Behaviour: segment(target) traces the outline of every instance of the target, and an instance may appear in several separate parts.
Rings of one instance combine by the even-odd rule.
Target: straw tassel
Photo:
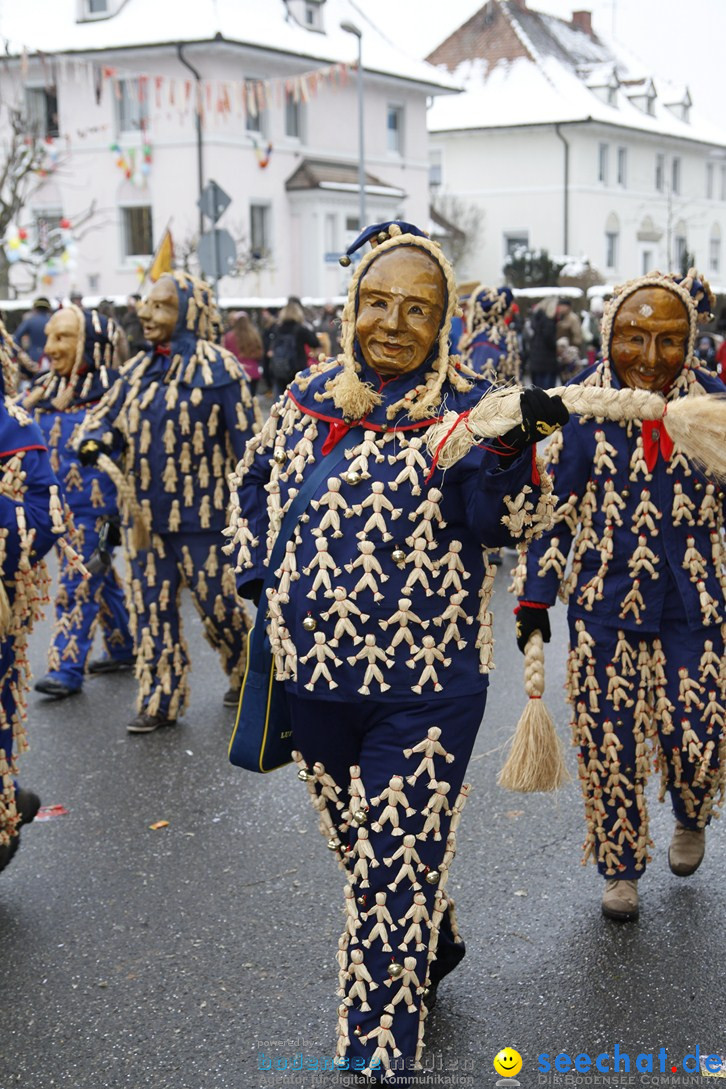
[[[545,686],[544,659],[544,646],[541,633],[537,631],[529,637],[525,652],[525,686],[529,699],[517,726],[508,758],[497,779],[498,784],[510,790],[526,793],[533,792],[547,792],[557,789],[571,778],[565,764],[562,744],[556,732],[553,720],[542,699]]]
[[[135,551],[145,550],[151,547],[150,529],[136,498],[135,491],[132,478],[127,478],[113,460],[105,454],[101,454],[98,459],[98,468],[110,477],[117,489],[120,504],[126,506],[131,522],[130,544]]]

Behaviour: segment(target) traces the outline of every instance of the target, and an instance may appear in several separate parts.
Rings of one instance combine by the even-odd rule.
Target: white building
[[[713,283],[724,282],[723,261],[726,236],[726,132],[699,118],[686,86],[676,87],[645,71],[594,35],[589,12],[574,12],[571,23],[528,9],[526,0],[491,0],[426,58],[465,85],[465,93],[452,99],[437,99],[429,113],[432,183],[443,193],[480,208],[484,214],[480,236],[458,271],[461,278],[500,282],[504,260],[518,246],[587,258],[604,279],[617,282],[658,267],[678,269],[686,250]]]
[[[243,241],[244,275],[220,281],[221,296],[278,298],[293,294],[323,298],[342,294],[349,276],[336,261],[359,229],[357,55],[361,41],[365,95],[366,219],[371,222],[398,217],[428,223],[427,99],[455,88],[454,80],[420,60],[412,59],[385,38],[350,0],[197,0],[191,5],[168,0],[26,0],[0,8],[0,36],[7,41],[10,57],[0,74],[1,125],[7,133],[8,106],[16,105],[48,140],[51,169],[13,224],[15,250],[25,251],[67,219],[73,227],[93,200],[96,211],[67,255],[38,286],[51,295],[66,295],[73,286],[86,295],[118,295],[136,290],[139,270],[145,268],[168,223],[178,256],[199,230],[199,185],[213,179],[233,200],[217,225]],[[10,271],[17,291],[28,293],[28,274],[18,260]],[[347,20],[362,36],[340,28]],[[201,120],[197,138],[197,101]]]

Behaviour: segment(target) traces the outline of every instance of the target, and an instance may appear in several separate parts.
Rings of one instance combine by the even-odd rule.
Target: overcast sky
[[[528,0],[530,8],[569,19],[574,9],[592,10],[594,27],[622,42],[647,65],[653,73],[689,85],[697,112],[726,127],[726,94],[722,73],[726,43],[726,0],[617,0]],[[389,36],[415,55],[424,56],[485,4],[483,0],[356,0],[357,5]]]

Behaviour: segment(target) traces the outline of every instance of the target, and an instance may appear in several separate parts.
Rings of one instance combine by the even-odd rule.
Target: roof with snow
[[[280,0],[195,0],[191,3],[177,3],[172,0],[108,0],[108,10],[116,12],[102,18],[78,19],[86,0],[26,0],[0,3],[0,37],[10,55],[41,53],[83,53],[174,44],[181,42],[225,41],[299,59],[303,66],[313,63],[351,63],[357,60],[358,43],[352,34],[341,29],[341,22],[353,23],[361,32],[363,66],[366,71],[420,83],[433,95],[460,89],[457,83],[446,72],[408,54],[400,43],[393,42],[374,25],[354,0],[326,0],[321,4],[320,29],[309,29],[292,16],[304,14],[299,2]]]
[[[285,183],[285,188],[289,191],[319,189],[357,192],[359,188],[358,166],[354,164],[308,159],[304,159]],[[400,199],[407,194],[400,187],[392,186],[366,171],[365,178],[365,190],[372,195],[392,196]]]
[[[426,58],[452,75],[466,90],[451,100],[437,98],[429,112],[428,131],[437,132],[586,121],[591,120],[636,130],[723,146],[726,142],[726,132],[692,112],[689,90],[653,74],[619,45],[615,46],[593,33],[589,12],[576,12],[571,22],[529,9],[526,0],[490,0]]]

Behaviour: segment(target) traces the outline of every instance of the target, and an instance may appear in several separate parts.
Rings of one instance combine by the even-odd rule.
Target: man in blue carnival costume
[[[150,350],[133,358],[122,368],[121,375],[87,419],[79,447],[79,458],[113,473],[131,531],[128,536],[131,576],[130,598],[139,684],[138,715],[127,725],[130,733],[146,733],[176,723],[188,700],[188,653],[181,629],[179,602],[181,586],[188,586],[203,621],[204,635],[219,653],[230,686],[223,702],[236,705],[245,658],[247,619],[236,598],[234,571],[219,553],[229,495],[227,477],[255,429],[255,406],[244,370],[234,356],[212,342],[218,318],[209,285],[180,271],[160,278],[138,309]],[[120,472],[108,455],[120,462]]]
[[[559,503],[553,526],[531,546],[516,573],[518,642],[523,651],[533,631],[550,640],[548,611],[558,596],[568,603],[570,638],[567,685],[586,814],[585,858],[592,858],[605,882],[601,911],[608,917],[627,922],[639,916],[639,883],[651,856],[645,788],[652,764],[661,771],[661,800],[668,792],[676,821],[668,858],[672,873],[685,878],[696,871],[705,853],[705,829],[724,796],[723,748],[726,686],[723,633],[726,556],[724,549],[724,491],[690,461],[669,436],[667,417],[637,424],[574,416],[546,450]],[[693,356],[699,321],[708,319],[714,296],[693,268],[686,277],[652,273],[622,285],[607,306],[602,329],[604,360],[575,383],[606,389],[659,391],[668,402],[722,391],[722,385]]]
[[[437,245],[410,223],[386,223],[367,228],[348,252],[372,242],[352,278],[344,313],[342,354],[299,375],[272,409],[271,416],[237,467],[230,526],[241,596],[258,598],[283,515],[316,466],[328,460],[331,468],[307,506],[267,591],[268,628],[279,677],[286,684],[299,777],[306,782],[323,829],[346,874],[344,932],[339,944],[338,1060],[342,1066],[405,1084],[423,1049],[424,1020],[433,1003],[438,982],[465,954],[446,885],[455,849],[455,834],[469,789],[463,778],[484,710],[492,645],[489,601],[495,571],[487,564],[487,550],[536,533],[549,515],[549,495],[542,491],[531,444],[568,418],[562,402],[533,389],[522,394],[523,423],[487,449],[477,447],[444,474],[426,450],[427,433],[448,408],[465,414],[490,386],[448,354],[450,324],[457,302],[454,273]]]
[[[27,651],[28,636],[47,599],[48,573],[43,557],[57,543],[72,556],[76,556],[60,536],[65,527],[59,488],[40,429],[21,408],[12,402],[16,392],[16,377],[11,360],[12,344],[4,326],[0,323],[0,707],[0,870],[4,869],[17,851],[21,826],[33,820],[41,803],[37,795],[17,784],[17,757],[27,749],[24,726],[29,670]]]
[[[95,311],[85,312],[74,305],[53,313],[46,327],[46,352],[52,370],[40,377],[21,399],[23,406],[34,414],[50,452],[52,466],[59,478],[73,516],[83,563],[93,569],[89,580],[61,553],[58,590],[55,599],[56,625],[49,652],[49,672],[34,685],[37,691],[60,700],[80,691],[97,624],[101,627],[106,655],[89,666],[89,672],[96,673],[130,669],[133,665],[133,647],[123,589],[111,563],[89,563],[99,547],[99,538],[110,546],[104,553],[110,557],[110,548],[119,542],[117,492],[109,477],[94,467],[80,464],[75,448],[76,438],[88,412],[97,404],[114,379],[111,370],[115,341],[115,324]]]
[[[464,327],[458,345],[458,350],[463,362],[476,372],[492,382],[520,381],[521,361],[517,334],[513,324],[507,324],[506,318],[514,299],[512,289],[506,285],[495,289],[480,284],[463,303],[464,317]]]

